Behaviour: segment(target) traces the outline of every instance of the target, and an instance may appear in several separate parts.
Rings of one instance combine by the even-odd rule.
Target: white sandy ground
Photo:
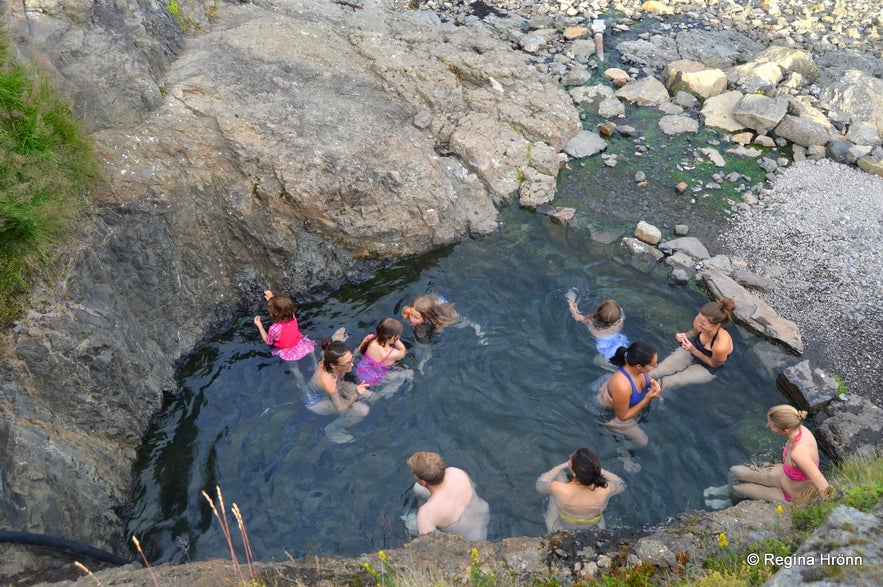
[[[734,219],[731,226],[721,237],[721,243],[733,258],[743,258],[750,269],[773,280],[779,286],[772,291],[757,294],[781,315],[799,325],[806,349],[805,355],[823,369],[840,377],[850,390],[883,406],[883,178],[828,160],[798,162],[783,170],[758,206]]]

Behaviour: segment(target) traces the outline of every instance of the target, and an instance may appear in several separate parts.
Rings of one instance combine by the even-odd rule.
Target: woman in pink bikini
[[[356,374],[361,381],[373,386],[378,384],[386,375],[395,363],[405,357],[407,351],[404,345],[400,340],[403,330],[403,324],[395,319],[387,317],[379,323],[374,334],[366,336],[361,343],[358,349],[363,356],[356,369]]]
[[[813,489],[820,495],[830,486],[819,468],[819,454],[817,442],[812,433],[801,423],[808,414],[804,411],[799,411],[791,405],[776,405],[768,411],[767,426],[774,434],[788,438],[782,454],[783,462],[781,466],[775,465],[761,469],[740,465],[731,467],[730,472],[733,482],[733,494],[744,499],[756,499],[773,501],[798,502],[805,501],[815,492],[807,490]]]

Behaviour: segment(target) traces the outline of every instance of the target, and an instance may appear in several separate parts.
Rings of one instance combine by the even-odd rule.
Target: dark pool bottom
[[[594,244],[536,215],[508,210],[500,234],[466,243],[385,269],[370,281],[343,289],[322,302],[299,308],[300,329],[317,340],[345,325],[353,347],[385,316],[395,316],[415,296],[431,290],[456,303],[458,310],[481,327],[479,336],[472,327],[444,329],[426,343],[416,343],[407,325],[405,339],[412,352],[393,372],[409,380],[395,393],[374,402],[364,420],[348,428],[353,442],[337,445],[324,430],[335,418],[317,416],[305,409],[295,370],[310,378],[313,358],[287,364],[271,356],[247,315],[196,351],[179,373],[179,397],[166,407],[148,434],[138,465],[131,533],[139,537],[151,561],[192,560],[228,555],[227,545],[200,492],[220,485],[228,506],[235,501],[243,513],[256,556],[265,560],[320,553],[353,555],[396,546],[409,540],[401,517],[415,506],[406,458],[419,449],[440,452],[448,463],[468,471],[491,508],[489,539],[544,533],[544,500],[533,488],[537,476],[582,446],[598,451],[605,467],[625,478],[627,490],[612,500],[606,514],[608,526],[653,524],[687,508],[704,508],[703,488],[725,483],[728,466],[753,458],[774,457],[780,443],[764,429],[766,408],[784,400],[757,355],[777,352],[769,343],[731,325],[736,350],[715,382],[706,386],[673,390],[664,403],[653,407],[642,425],[650,438],[649,446],[633,450],[603,426],[593,403],[595,386],[608,374],[585,327],[571,320],[563,294],[571,287],[579,288],[582,310],[588,312],[603,298],[614,297],[626,311],[624,334],[656,344],[662,357],[675,348],[674,332],[687,329],[706,297],[697,289],[669,286],[663,277],[637,271],[619,259],[620,246]]]

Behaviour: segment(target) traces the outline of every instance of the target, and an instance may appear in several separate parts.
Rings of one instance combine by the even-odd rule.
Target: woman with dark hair
[[[364,402],[356,403],[359,399],[370,394],[367,383],[355,384],[344,380],[344,376],[353,370],[354,360],[353,354],[342,340],[338,340],[328,337],[321,341],[322,355],[315,373],[305,389],[305,406],[315,414],[326,415],[342,414],[335,421],[325,427],[325,432],[329,439],[336,443],[352,442],[353,438],[345,428],[358,422],[368,414],[369,408]]]
[[[551,496],[545,518],[547,531],[552,532],[565,529],[576,529],[595,524],[601,528],[605,528],[604,512],[610,497],[619,493],[625,488],[620,477],[602,468],[598,455],[586,448],[580,448],[573,452],[567,461],[554,467],[538,477],[536,484],[537,492]],[[568,482],[566,470],[570,472],[571,478]]]
[[[320,414],[342,413],[352,407],[362,394],[366,393],[368,385],[364,383],[357,385],[344,381],[344,376],[353,369],[354,358],[352,353],[343,341],[326,338],[321,341],[322,356],[316,371],[307,388],[305,404],[308,409]]]
[[[710,382],[716,377],[715,372],[721,368],[733,350],[733,341],[725,326],[731,322],[736,306],[733,298],[725,298],[705,304],[694,319],[692,327],[689,331],[676,333],[676,340],[681,346],[661,362],[651,374],[660,381],[661,386],[667,390],[690,384],[701,384]]]
[[[631,439],[637,446],[645,446],[648,442],[648,437],[637,424],[637,418],[653,399],[659,396],[661,389],[659,383],[647,374],[657,365],[657,352],[653,346],[643,341],[636,341],[628,347],[619,347],[609,362],[619,368],[601,387],[596,397],[598,403],[601,407],[613,409],[614,417],[603,425]]]

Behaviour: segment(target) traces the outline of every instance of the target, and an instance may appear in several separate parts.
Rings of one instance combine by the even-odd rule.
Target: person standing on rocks
[[[638,419],[653,399],[659,396],[661,390],[659,383],[648,375],[656,365],[658,356],[654,347],[648,343],[638,340],[628,347],[620,346],[609,362],[619,368],[600,388],[595,399],[600,407],[613,409],[614,417],[603,425],[608,428],[625,436],[631,440],[638,446],[645,446],[649,443],[647,435],[637,424]]]
[[[686,385],[709,383],[716,377],[715,372],[721,368],[733,350],[732,338],[725,328],[731,321],[736,306],[732,297],[723,299],[705,304],[694,319],[692,328],[686,332],[678,332],[675,337],[680,346],[653,370],[650,375],[658,379],[663,390],[668,390]]]
[[[418,509],[416,520],[416,528],[420,535],[436,531],[452,533],[471,541],[486,540],[489,517],[489,505],[475,493],[473,482],[466,472],[458,468],[447,466],[441,456],[435,452],[421,451],[412,455],[407,461],[416,480],[413,490],[416,494],[427,501]]]
[[[786,437],[787,441],[782,454],[783,465],[774,465],[761,469],[740,465],[730,467],[730,473],[733,483],[733,493],[739,498],[790,502],[795,501],[801,502],[807,500],[814,490],[817,495],[825,492],[829,487],[829,483],[819,469],[819,452],[815,436],[801,423],[808,414],[789,405],[784,404],[771,407],[768,412],[766,425],[776,435]]]
[[[603,513],[611,497],[623,491],[624,487],[622,479],[615,474],[602,468],[598,455],[587,448],[579,448],[572,453],[567,461],[556,466],[539,476],[536,482],[537,492],[551,496],[545,517],[547,532],[570,529],[580,529],[590,525],[596,525],[601,528],[606,528]],[[573,478],[567,481],[566,470]]]

